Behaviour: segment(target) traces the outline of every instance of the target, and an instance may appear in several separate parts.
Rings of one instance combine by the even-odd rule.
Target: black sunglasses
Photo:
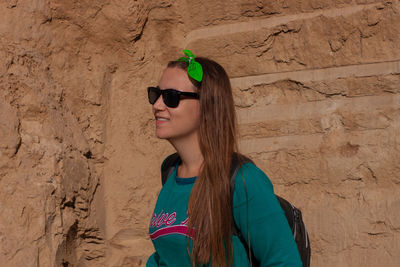
[[[166,106],[173,108],[177,107],[179,104],[180,99],[188,98],[199,99],[199,95],[198,93],[190,92],[184,92],[173,89],[164,89],[162,90],[158,87],[149,87],[147,88],[148,94],[148,99],[150,104],[154,104],[160,96],[161,95]]]

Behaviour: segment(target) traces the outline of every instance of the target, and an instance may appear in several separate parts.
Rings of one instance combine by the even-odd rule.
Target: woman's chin
[[[156,133],[155,133],[157,138],[160,139],[168,139],[170,136],[168,134],[161,131],[156,131]]]

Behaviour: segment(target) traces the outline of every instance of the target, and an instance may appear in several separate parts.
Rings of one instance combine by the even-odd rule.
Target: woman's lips
[[[156,125],[161,125],[166,123],[170,120],[169,119],[160,117],[157,117],[156,120]]]

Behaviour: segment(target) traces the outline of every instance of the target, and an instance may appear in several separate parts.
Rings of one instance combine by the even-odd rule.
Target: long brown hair
[[[194,185],[189,199],[188,212],[189,219],[188,224],[189,229],[194,229],[193,244],[191,258],[193,266],[210,262],[212,266],[231,266],[233,261],[233,253],[232,238],[233,228],[232,199],[230,185],[230,172],[233,153],[237,151],[236,132],[236,117],[230,81],[228,76],[223,67],[214,61],[206,58],[197,57],[196,61],[200,63],[203,69],[203,78],[201,83],[189,78],[200,94],[200,111],[199,144],[204,161],[198,177]],[[186,70],[189,65],[185,62],[171,61],[167,67],[176,67]]]

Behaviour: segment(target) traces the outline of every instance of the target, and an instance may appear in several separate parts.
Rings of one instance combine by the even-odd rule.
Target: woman
[[[148,259],[147,266],[198,266],[202,265],[221,266],[251,266],[245,248],[249,243],[255,256],[262,266],[301,266],[300,258],[287,221],[273,192],[272,184],[266,175],[252,163],[243,164],[235,181],[233,196],[231,196],[230,176],[233,154],[237,151],[235,110],[230,82],[225,70],[217,63],[205,58],[195,58],[189,50],[183,50],[187,57],[170,62],[163,73],[158,87],[148,87],[149,102],[153,105],[153,112],[156,119],[156,137],[169,141],[180,155],[180,160],[160,192],[150,224],[150,235],[156,251]],[[234,233],[235,224],[247,243],[242,243]]]

